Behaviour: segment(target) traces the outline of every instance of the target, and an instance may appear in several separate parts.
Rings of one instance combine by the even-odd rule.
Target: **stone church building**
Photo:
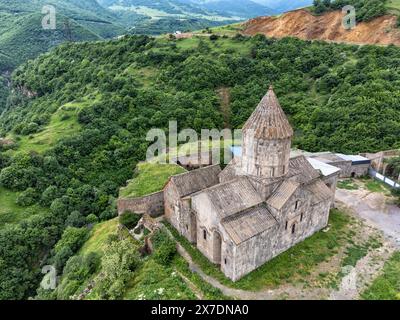
[[[339,169],[325,178],[320,170],[315,169],[305,156],[291,157],[291,140],[293,136],[293,130],[277,99],[272,86],[243,127],[242,155],[235,157],[229,165],[222,171],[219,165],[210,166],[171,177],[164,190],[164,199],[165,217],[179,232],[195,245],[212,262],[219,265],[226,276],[235,282],[281,253],[327,226],[330,210],[333,204]]]

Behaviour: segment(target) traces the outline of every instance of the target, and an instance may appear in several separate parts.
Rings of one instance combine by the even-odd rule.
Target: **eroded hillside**
[[[321,40],[361,44],[377,44],[384,45],[393,44],[400,45],[400,29],[396,27],[397,17],[393,15],[387,15],[374,19],[371,21],[358,23],[354,29],[350,30],[344,29],[342,25],[342,15],[341,11],[332,11],[319,16],[314,15],[304,8],[286,13],[278,17],[261,17],[250,20],[244,25],[244,33],[248,35],[253,35],[259,33],[272,37],[280,38],[288,36],[292,36],[307,40]]]

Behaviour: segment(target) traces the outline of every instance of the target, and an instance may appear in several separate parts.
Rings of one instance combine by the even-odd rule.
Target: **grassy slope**
[[[396,252],[389,261],[387,261],[384,267],[383,274],[379,276],[365,292],[360,296],[364,299],[369,300],[400,300],[400,252]]]
[[[0,228],[4,227],[8,223],[16,223],[28,218],[34,215],[42,213],[49,210],[36,205],[25,208],[20,206],[16,204],[16,200],[19,194],[19,193],[8,190],[0,187]]]
[[[103,249],[106,245],[106,242],[109,236],[117,233],[118,220],[117,218],[112,220],[97,224],[92,230],[89,238],[82,247],[79,252],[79,255],[85,255],[91,252],[95,252],[101,255],[103,254]]]
[[[192,291],[177,273],[172,266],[162,266],[156,263],[152,257],[145,260],[145,261],[141,267],[136,273],[128,289],[125,294],[124,299],[129,300],[194,300],[197,298]]]
[[[123,299],[132,300],[140,299],[142,295],[147,299],[195,299],[196,297],[179,276],[175,273],[173,268],[161,266],[155,262],[153,258],[149,257],[144,260],[140,267],[135,274]],[[77,254],[83,256],[93,252],[103,255],[103,250],[107,244],[107,239],[112,235],[117,235],[118,218],[98,224],[91,230],[91,235]],[[92,294],[88,299],[97,299]],[[160,287],[164,290],[159,291]],[[100,270],[97,274],[102,273]],[[81,287],[84,289],[85,285]]]
[[[99,101],[102,97],[98,96],[94,99],[86,97],[80,100],[65,104],[58,109],[52,116],[49,124],[40,132],[27,136],[12,135],[8,137],[18,142],[18,148],[15,152],[28,152],[33,151],[41,153],[51,148],[59,140],[64,137],[70,136],[79,131],[81,127],[77,120],[77,118],[79,111]]]
[[[392,13],[399,15],[400,13],[400,0],[389,0],[387,4],[388,9],[389,7],[389,12]]]
[[[121,197],[129,198],[130,197],[138,197],[146,195],[162,190],[165,184],[171,176],[182,173],[187,171],[181,167],[176,165],[166,164],[155,164],[143,163],[138,165],[137,170],[137,176],[132,180],[128,183],[127,187],[121,189],[120,194]]]

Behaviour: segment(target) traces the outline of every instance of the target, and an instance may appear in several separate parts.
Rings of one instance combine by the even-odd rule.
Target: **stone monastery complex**
[[[291,151],[291,142],[294,132],[271,86],[243,128],[242,152],[233,159],[223,171],[219,165],[212,165],[170,177],[163,191],[137,201],[129,202],[119,201],[119,211],[132,210],[138,213],[160,214],[203,253],[213,263],[219,265],[223,273],[232,280],[236,281],[265,263],[328,225],[329,213],[334,204],[337,181],[340,176],[357,176],[366,174],[370,163],[353,161],[345,156],[330,153],[310,154]]]

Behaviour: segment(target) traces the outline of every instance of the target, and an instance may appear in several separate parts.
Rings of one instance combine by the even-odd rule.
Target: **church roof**
[[[171,177],[170,181],[174,183],[180,197],[185,197],[192,194],[208,188],[213,186],[219,183],[218,175],[221,173],[221,167],[218,165],[214,165],[203,168],[191,171]]]
[[[254,137],[260,139],[282,139],[291,138],[294,133],[292,128],[284,112],[281,107],[271,85],[268,92],[263,98],[256,109],[245,124],[242,130],[254,130]]]
[[[300,184],[294,181],[286,180],[277,188],[277,189],[267,201],[267,204],[276,209],[281,210],[283,207],[290,199],[296,191],[300,185]]]
[[[251,208],[236,215],[229,217],[222,221],[222,224],[228,234],[233,241],[237,244],[244,242],[253,237],[276,226],[278,223],[271,213],[268,210],[265,206],[261,205],[253,208]]]
[[[307,185],[307,190],[311,192],[312,194],[311,202],[312,204],[316,204],[325,201],[329,199],[333,196],[331,189],[327,187],[325,183],[321,180],[319,179],[308,186]]]
[[[290,159],[289,164],[289,172],[287,176],[288,179],[293,180],[301,184],[307,184],[320,177],[320,172],[313,167],[310,163],[305,156],[300,156]]]
[[[263,202],[263,200],[257,192],[247,177],[240,177],[226,183],[219,184],[204,191],[221,219],[231,216],[255,206]]]

